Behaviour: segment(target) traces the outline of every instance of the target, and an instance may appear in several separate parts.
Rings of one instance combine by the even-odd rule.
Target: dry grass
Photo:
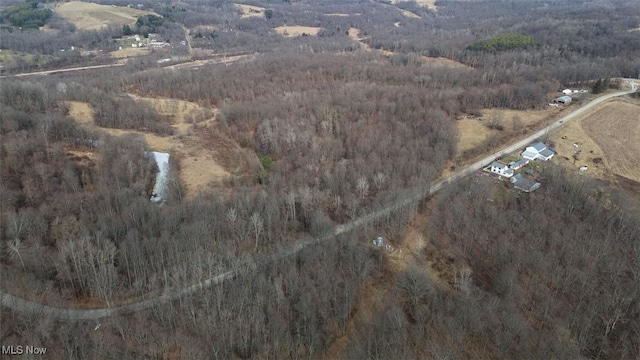
[[[215,115],[215,111],[208,110],[195,103],[176,99],[166,98],[150,98],[133,96],[138,101],[145,102],[156,110],[159,114],[169,116],[174,119],[173,127],[181,134],[185,133],[194,124],[200,122],[206,119],[212,119]]]
[[[77,121],[83,124],[93,124],[94,118],[94,111],[90,104],[82,102],[76,101],[66,101],[65,103],[69,109],[69,115]]]
[[[241,171],[243,167],[233,163],[233,155],[240,147],[216,131],[215,122],[216,111],[204,108],[197,104],[180,100],[163,98],[146,98],[134,96],[135,101],[144,102],[152,106],[158,113],[173,117],[174,121],[173,125],[177,132],[176,136],[169,136],[165,137],[154,134],[130,130],[103,128],[101,130],[113,136],[134,135],[143,137],[152,151],[171,152],[178,159],[180,171],[179,175],[186,188],[186,194],[188,199],[201,191],[206,191],[212,186],[221,185],[223,181],[231,175],[222,164],[234,168],[234,171]],[[82,124],[93,124],[93,110],[89,104],[74,101],[66,103],[69,107],[69,115]]]
[[[279,34],[286,37],[295,37],[305,35],[315,36],[323,28],[317,27],[313,27],[293,25],[289,26],[280,26],[273,29]]]
[[[623,100],[617,100],[608,102],[599,106],[580,119],[570,122],[554,135],[553,139],[556,143],[559,156],[556,161],[563,164],[578,167],[585,165],[589,167],[587,172],[603,179],[614,180],[619,176],[635,181],[640,182],[640,132],[640,105],[639,101]],[[582,150],[574,164],[573,153],[577,150]],[[594,159],[602,159],[600,164],[594,163]],[[572,143],[577,143],[579,147],[575,148]]]
[[[604,152],[612,171],[616,174],[640,182],[640,137],[640,104],[636,102],[615,101],[607,103],[602,109],[598,109],[595,113],[583,120],[583,127]]]
[[[72,1],[58,5],[56,9],[56,13],[74,24],[78,29],[85,30],[96,30],[111,25],[131,25],[135,23],[138,17],[149,14],[155,13],[126,7],[116,7],[105,5],[101,5],[88,2]]]
[[[327,13],[329,14],[324,14],[325,16],[342,17],[359,16],[363,14],[359,13],[350,14],[344,13]]]
[[[603,151],[593,139],[586,133],[581,120],[577,119],[567,123],[552,135],[551,139],[558,154],[553,159],[554,162],[571,169],[576,170],[584,165],[589,166],[588,173],[601,178],[607,178],[608,168],[607,160]],[[581,151],[577,160],[574,160],[573,155],[577,150]],[[602,163],[594,163],[593,159],[602,159]],[[578,147],[572,145],[576,143]]]
[[[180,161],[180,178],[186,186],[187,190],[187,196],[190,197],[201,191],[205,191],[213,185],[220,184],[230,176],[229,172],[225,169],[214,159],[212,154],[201,152],[200,154],[192,156],[185,156]]]
[[[430,65],[437,66],[449,67],[460,68],[470,68],[469,66],[460,62],[446,58],[442,57],[433,57],[421,56],[420,59],[423,63]]]
[[[426,7],[430,10],[435,11],[437,11],[437,7],[435,4],[436,0],[391,0],[391,3],[394,4],[405,1],[405,2],[412,1],[416,2],[418,5]]]
[[[457,147],[457,154],[459,155],[465,151],[481,146],[485,142],[492,137],[503,135],[505,133],[515,133],[513,117],[520,117],[520,127],[523,128],[537,125],[560,111],[556,108],[537,111],[520,111],[516,110],[484,109],[482,113],[484,120],[481,121],[474,118],[464,118],[457,121],[456,124],[459,136]],[[487,128],[487,124],[490,118],[496,116],[501,118],[504,128],[502,131]]]
[[[422,19],[420,18],[422,17],[410,11],[402,9],[400,9],[403,16],[410,18]]]
[[[140,56],[148,55],[150,53],[150,49],[148,48],[123,48],[123,49],[110,52],[109,55],[114,58],[126,58]]]
[[[348,29],[348,36],[354,41],[360,42],[362,44],[360,36],[361,31],[359,29],[351,27],[351,28]],[[363,44],[367,46],[369,45],[365,44]]]
[[[266,9],[262,7],[255,6],[242,4],[235,4],[235,6],[239,7],[242,11],[242,12],[241,18],[258,17],[263,17]]]

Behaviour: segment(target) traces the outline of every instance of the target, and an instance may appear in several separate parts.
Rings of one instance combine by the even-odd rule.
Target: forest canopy
[[[498,35],[488,40],[474,43],[468,46],[467,49],[473,51],[481,51],[498,52],[521,48],[526,48],[539,46],[542,44],[532,36],[516,33],[507,33]]]
[[[16,27],[27,28],[37,28],[43,26],[51,16],[52,14],[51,10],[44,8],[38,8],[39,2],[37,1],[27,1],[25,4],[12,6],[1,12],[2,18],[8,20],[10,24]]]

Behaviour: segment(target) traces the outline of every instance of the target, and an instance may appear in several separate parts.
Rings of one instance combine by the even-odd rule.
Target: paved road
[[[459,172],[420,191],[416,191],[413,196],[400,200],[384,209],[368,214],[349,223],[337,226],[333,233],[317,238],[308,238],[297,243],[288,249],[272,255],[262,261],[266,263],[294,255],[307,247],[332,239],[336,236],[348,232],[361,226],[386,216],[406,205],[420,201],[427,195],[434,194],[455,180],[460,179],[489,164],[498,156],[502,156],[522,148],[556,128],[607,100],[635,92],[638,85],[630,79],[626,79],[632,86],[632,90],[613,93],[601,97],[587,104],[543,129],[509,146],[466,167]],[[2,306],[18,312],[46,316],[57,319],[70,320],[95,320],[120,314],[136,312],[173,301],[184,296],[193,294],[211,286],[231,279],[245,271],[249,268],[245,267],[239,269],[227,271],[214,277],[187,287],[166,292],[156,297],[135,303],[112,308],[96,309],[60,308],[45,305],[23,299],[4,292],[0,292]]]

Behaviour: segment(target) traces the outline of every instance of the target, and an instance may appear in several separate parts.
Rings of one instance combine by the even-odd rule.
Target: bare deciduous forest
[[[59,308],[82,309],[110,308],[156,298],[233,270],[234,278],[148,309],[94,320],[69,320],[2,306],[1,346],[44,346],[52,358],[109,358],[260,359],[264,358],[435,359],[585,358],[616,359],[640,357],[640,293],[640,221],[619,198],[621,190],[588,176],[577,176],[551,163],[539,167],[544,186],[534,193],[519,193],[491,179],[474,175],[452,184],[433,196],[334,237],[337,228],[421,193],[455,162],[462,163],[500,145],[499,140],[457,155],[456,117],[489,109],[535,110],[543,108],[563,86],[589,87],[601,78],[637,78],[640,71],[640,4],[624,0],[478,1],[440,0],[435,11],[412,2],[316,1],[250,2],[256,8],[243,8],[227,0],[140,3],[164,19],[153,30],[171,46],[127,59],[124,66],[25,78],[5,76],[0,84],[0,272],[2,293]],[[73,66],[115,63],[108,55],[130,31],[150,29],[109,25],[97,30],[82,30],[53,11],[45,29],[15,28],[11,17],[24,2],[15,0],[0,7],[2,75]],[[194,133],[202,143],[224,143],[225,149],[209,152],[230,175],[193,196],[181,176],[184,159],[171,156],[165,202],[150,202],[158,172],[146,135],[178,142]],[[185,100],[216,114],[207,127],[194,118],[185,133],[178,132],[175,119],[137,97]],[[287,24],[321,28],[317,34],[284,37],[272,29]],[[73,103],[82,103],[92,110],[90,120],[79,123],[70,112]],[[379,235],[398,247],[389,252],[370,245]],[[128,6],[128,1],[99,0],[103,5]],[[315,238],[318,244],[295,250],[297,245]],[[163,67],[161,59],[188,63]],[[421,243],[411,251],[406,241]],[[46,5],[32,1],[34,10]]]

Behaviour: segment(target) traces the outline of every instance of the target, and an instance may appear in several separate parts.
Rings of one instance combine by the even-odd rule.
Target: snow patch
[[[166,198],[167,185],[168,181],[169,167],[169,159],[170,155],[168,153],[154,152],[146,153],[152,155],[156,163],[159,170],[156,177],[156,181],[153,189],[153,193],[150,199],[151,202],[157,203],[164,202]]]

